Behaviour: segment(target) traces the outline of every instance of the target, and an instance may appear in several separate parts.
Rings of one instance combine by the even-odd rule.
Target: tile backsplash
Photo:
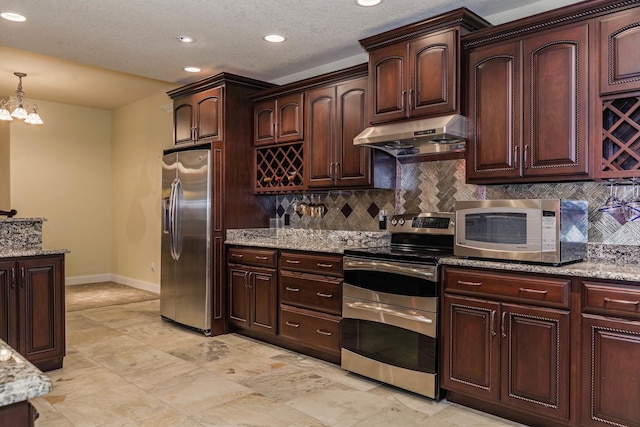
[[[613,216],[607,213],[597,211],[609,196],[610,190],[609,184],[600,182],[580,182],[492,185],[471,185],[465,183],[465,160],[441,161],[401,164],[397,190],[367,190],[312,192],[304,194],[275,196],[276,216],[290,215],[290,227],[329,230],[351,230],[374,231],[379,230],[378,211],[383,210],[390,216],[396,213],[427,211],[452,211],[456,200],[544,198],[556,198],[586,200],[589,204],[589,242],[622,245],[640,245],[640,221],[626,222],[622,215]],[[323,204],[328,210],[323,218],[294,213],[295,202],[310,201],[312,195],[317,195],[315,202]],[[632,185],[617,185],[617,196],[624,200],[632,197]]]

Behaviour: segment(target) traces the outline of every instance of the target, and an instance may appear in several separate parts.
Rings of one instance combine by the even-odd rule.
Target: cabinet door
[[[253,297],[252,305],[251,328],[274,335],[277,333],[277,278],[275,270],[270,271],[265,270],[261,271],[256,271],[252,272],[251,284]]]
[[[407,61],[408,47],[406,43],[401,43],[374,50],[369,53],[369,86],[372,116],[369,118],[370,124],[374,124],[407,118],[406,103],[408,78],[407,73],[408,65]]]
[[[21,345],[21,353],[31,362],[36,364],[40,361],[53,358],[62,358],[65,352],[64,303],[64,285],[62,271],[62,262],[60,257],[52,257],[50,258],[26,259],[19,261],[18,266],[20,278],[19,283],[19,306],[21,310],[20,335],[24,340]]]
[[[196,139],[200,140],[205,139],[216,141],[222,140],[223,118],[223,87],[217,87],[198,94],[195,98],[196,132]]]
[[[300,93],[281,97],[277,99],[276,122],[276,142],[290,142],[302,140],[304,137],[303,128],[304,114],[304,94]]]
[[[588,41],[590,24],[586,22],[576,26],[554,29],[526,39],[523,43],[524,74],[523,79],[524,100],[523,155],[523,175],[530,176],[585,175],[589,172],[588,155],[589,56]]]
[[[640,362],[640,322],[589,315],[583,315],[582,356],[582,391],[581,426],[617,426],[640,427],[640,380]]]
[[[192,142],[194,138],[194,131],[195,127],[194,116],[193,97],[185,97],[174,101],[173,109],[174,123],[174,144],[176,144]]]
[[[367,108],[366,103],[366,96],[367,78],[361,78],[337,86],[336,92],[337,106],[337,121],[335,141],[335,173],[337,177],[336,184],[343,187],[356,186],[367,186],[372,183],[371,172],[371,149],[353,145],[354,138],[366,127]]]
[[[4,261],[0,263],[0,339],[4,341],[15,348],[17,346],[16,337],[17,332],[15,328],[17,324],[16,310],[15,271],[15,261]]]
[[[457,30],[452,29],[445,32],[424,37],[409,43],[409,80],[409,114],[412,118],[435,115],[456,111],[457,107],[457,58],[458,54],[457,43]]]
[[[469,75],[468,99],[469,119],[469,140],[467,144],[467,179],[471,182],[484,179],[520,177],[520,153],[521,81],[520,47],[518,42],[508,42],[479,48],[468,53]]]
[[[500,316],[500,304],[492,302],[460,297],[452,297],[445,294],[444,300],[443,341],[444,339],[443,359],[442,386],[446,390],[456,391],[475,396],[496,401],[499,399],[500,387],[500,341],[497,335],[497,323]]]
[[[239,327],[249,328],[249,316],[251,300],[249,287],[250,273],[248,269],[237,266],[229,267],[228,273],[229,289],[229,316],[230,322]]]
[[[334,158],[334,152],[336,120],[336,104],[335,100],[336,92],[335,86],[307,91],[307,127],[308,137],[307,165],[308,186],[313,187],[328,187],[333,185],[336,166]]]
[[[275,105],[275,100],[270,100],[254,104],[254,143],[256,146],[272,144],[276,142],[275,131],[276,116]]]
[[[569,416],[570,324],[570,316],[568,311],[514,305],[502,304],[501,344],[502,352],[501,363],[502,367],[501,380],[501,401],[519,410],[532,411],[537,414],[567,420]]]
[[[640,89],[640,63],[638,59],[640,55],[640,11],[637,7],[597,19],[600,48],[600,90],[601,94],[629,91],[635,91]]]

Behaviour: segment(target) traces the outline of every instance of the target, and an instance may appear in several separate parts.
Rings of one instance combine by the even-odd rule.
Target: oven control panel
[[[392,233],[416,233],[439,234],[448,234],[453,235],[455,230],[454,223],[454,212],[426,212],[417,214],[408,214],[394,215],[390,222],[389,231]]]

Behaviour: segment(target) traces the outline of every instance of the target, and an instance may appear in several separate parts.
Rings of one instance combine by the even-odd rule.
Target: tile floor
[[[67,313],[67,354],[63,369],[47,372],[54,386],[49,395],[32,400],[40,414],[36,427],[81,426],[366,426],[424,426],[452,427],[467,426],[514,426],[518,424],[443,401],[439,403],[344,371],[337,366],[234,334],[209,338],[160,320],[159,299]]]

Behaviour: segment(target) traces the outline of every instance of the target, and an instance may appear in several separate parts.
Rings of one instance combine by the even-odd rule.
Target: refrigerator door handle
[[[175,219],[176,207],[176,187],[177,177],[171,184],[170,194],[169,199],[169,207],[168,211],[169,219],[168,229],[169,235],[169,251],[172,259],[177,260],[175,248],[175,239],[176,223]]]
[[[172,244],[173,256],[175,260],[179,260],[182,252],[182,246],[181,248],[182,239],[180,235],[181,231],[180,224],[179,212],[180,212],[179,206],[179,202],[182,198],[183,188],[181,180],[178,178],[176,178],[173,183],[174,187],[174,192],[173,196],[174,200],[173,205],[173,233]]]

